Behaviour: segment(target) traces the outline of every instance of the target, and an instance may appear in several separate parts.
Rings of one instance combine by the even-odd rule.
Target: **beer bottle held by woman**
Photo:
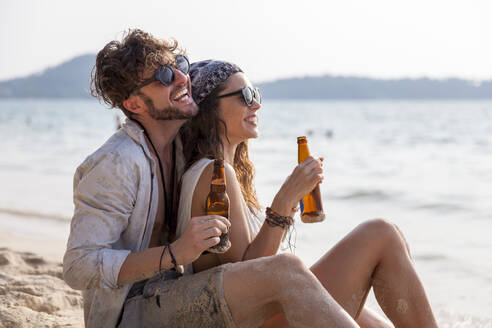
[[[214,168],[211,183],[210,193],[208,195],[206,202],[206,211],[207,215],[219,215],[228,218],[229,210],[229,199],[226,190],[226,183],[224,167],[224,160],[216,159],[214,162]],[[224,253],[230,248],[231,244],[228,233],[222,233],[219,244],[216,245],[208,249],[209,252],[216,253]]]
[[[325,219],[325,215],[323,211],[319,183],[312,191],[302,198],[300,202],[301,214],[301,220],[305,223],[311,223],[320,222]],[[298,149],[298,163],[303,162],[310,154],[307,142],[307,138],[305,136],[297,137]]]

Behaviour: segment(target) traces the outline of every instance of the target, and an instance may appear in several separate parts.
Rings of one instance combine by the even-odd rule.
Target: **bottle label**
[[[217,215],[222,216],[226,218],[228,218],[228,211],[221,210],[215,211],[208,210],[207,213],[207,215]]]

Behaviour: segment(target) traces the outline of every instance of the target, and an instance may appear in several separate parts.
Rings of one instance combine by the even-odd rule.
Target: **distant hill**
[[[479,85],[475,84],[468,80],[454,79],[435,80],[426,78],[386,80],[354,77],[337,77],[328,75],[317,77],[291,78],[260,84],[261,91],[265,98],[302,99],[481,99],[492,98],[492,80],[483,82]]]
[[[18,78],[0,82],[0,97],[16,97],[21,98],[28,97],[33,98],[42,97],[69,98],[67,97],[78,98],[89,97],[89,89],[90,73],[95,61],[95,55],[91,54],[79,56],[78,57],[54,67],[46,69],[45,71],[22,78]]]
[[[437,80],[425,78],[413,79],[397,79],[389,80],[354,77],[340,77],[327,75],[316,77],[290,78],[259,84],[265,99],[492,99],[492,80],[485,81],[478,85],[468,80],[456,79],[449,79]],[[89,86],[90,72],[96,59],[94,53],[74,58],[55,67],[49,68],[40,73],[21,78],[0,82],[0,98],[13,97],[73,97],[80,98],[89,97]]]

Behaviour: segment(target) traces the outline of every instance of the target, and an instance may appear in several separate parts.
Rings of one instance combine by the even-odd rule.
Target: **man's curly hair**
[[[153,72],[160,66],[172,62],[177,54],[182,54],[185,52],[178,48],[178,43],[174,38],[169,41],[157,39],[150,34],[138,29],[131,29],[125,35],[122,41],[111,41],[97,54],[96,61],[91,73],[91,95],[98,98],[113,108],[117,107],[121,109],[126,116],[131,117],[131,112],[127,111],[122,102],[129,97],[133,91],[143,80],[145,73]]]

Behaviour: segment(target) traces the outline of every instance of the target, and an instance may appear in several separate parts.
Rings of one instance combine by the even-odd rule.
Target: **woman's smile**
[[[243,120],[245,121],[249,124],[255,127],[256,127],[258,122],[258,118],[256,114],[253,114],[248,116]]]

